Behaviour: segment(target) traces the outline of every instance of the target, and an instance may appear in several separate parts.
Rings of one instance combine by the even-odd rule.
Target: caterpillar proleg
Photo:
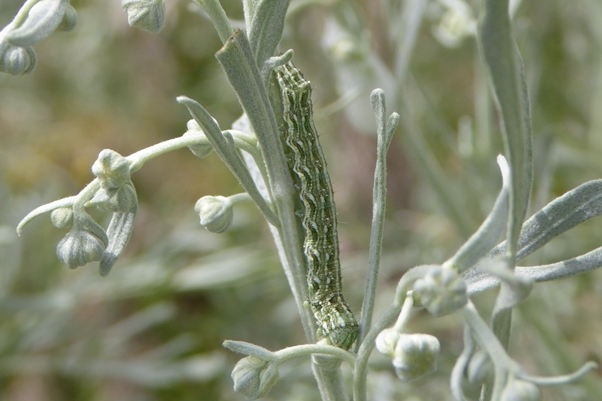
[[[304,250],[308,271],[307,275],[309,299],[309,303],[318,327],[317,333],[319,339],[324,338],[332,345],[348,350],[357,338],[358,325],[342,294],[341,271],[339,257],[339,246],[337,230],[337,219],[332,186],[326,167],[326,163],[313,120],[310,82],[289,62],[275,70],[282,101],[282,121],[280,127],[280,133],[290,171],[302,205],[302,225],[305,236],[304,241]]]

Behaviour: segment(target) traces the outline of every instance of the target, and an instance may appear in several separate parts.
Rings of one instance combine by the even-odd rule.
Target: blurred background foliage
[[[102,148],[110,148],[124,155],[184,133],[189,114],[174,99],[184,94],[202,103],[226,129],[242,111],[213,55],[221,45],[211,23],[187,1],[167,1],[167,25],[157,36],[129,27],[119,1],[71,0],[79,15],[75,32],[55,34],[36,47],[38,66],[31,75],[0,78],[0,399],[13,401],[240,400],[228,376],[238,357],[221,348],[223,339],[245,340],[273,350],[303,342],[303,333],[266,225],[253,205],[237,205],[233,229],[223,235],[210,234],[200,227],[192,205],[203,195],[230,195],[242,190],[215,154],[201,160],[184,150],[152,160],[132,177],[141,201],[135,230],[125,255],[107,278],[100,278],[94,265],[70,271],[55,258],[55,246],[63,234],[46,219],[37,219],[17,238],[14,229],[20,218],[37,205],[76,193],[93,178],[89,168]],[[376,85],[384,88],[393,108],[402,114],[402,123],[389,154],[389,191],[379,308],[390,302],[396,282],[406,269],[422,263],[440,263],[450,256],[484,218],[498,193],[501,181],[494,159],[502,150],[493,103],[487,100],[487,82],[478,60],[476,43],[470,35],[445,45],[440,31],[449,2],[426,1],[403,85],[389,72],[399,59],[404,12],[412,2],[357,0],[328,2],[293,0],[281,49],[294,48],[295,62],[313,83],[316,119],[336,193],[346,295],[356,313],[361,305],[367,259],[375,148],[368,94]],[[515,30],[531,92],[536,176],[531,212],[579,184],[602,176],[602,4],[598,0],[550,1],[520,3],[515,15]],[[517,310],[511,352],[533,374],[560,374],[572,370],[588,359],[602,362],[602,276],[600,271],[539,286]],[[419,312],[410,329],[436,335],[443,344],[438,372],[409,386],[398,382],[388,362],[374,355],[370,383],[374,399],[449,399],[448,374],[462,348],[461,324],[453,317],[435,319]],[[527,262],[539,265],[575,256],[602,244],[600,222],[596,219],[556,239]],[[281,379],[267,399],[314,400],[318,398],[308,361],[292,361],[281,367]],[[579,384],[544,391],[545,400],[602,400],[602,377],[595,371]],[[0,2],[0,26],[8,23],[22,2],[18,0]],[[242,7],[238,0],[221,1],[231,19],[242,20]],[[477,297],[484,314],[491,308],[492,293]],[[435,167],[431,175],[422,157],[424,146]]]

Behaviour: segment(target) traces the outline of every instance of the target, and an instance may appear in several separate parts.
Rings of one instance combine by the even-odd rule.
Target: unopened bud
[[[93,174],[100,180],[101,186],[105,189],[118,188],[120,187],[130,180],[130,172],[128,160],[115,151],[109,149],[105,149],[100,152],[98,157],[92,167]]]
[[[157,33],[163,28],[165,21],[165,5],[164,0],[122,0],[122,8],[126,11],[128,18],[128,22],[130,26],[139,28],[153,33]]]
[[[449,268],[439,267],[421,279],[416,281],[414,288],[414,294],[420,303],[431,313],[436,316],[442,316],[454,312],[465,305],[468,301],[467,288],[465,283],[461,276],[454,270]]]
[[[132,210],[138,203],[136,191],[131,181],[130,181],[117,188],[110,188],[106,189],[102,188],[95,195],[91,202],[97,204],[97,207],[103,210],[107,210],[116,213],[120,212],[122,213],[126,213]]]
[[[377,349],[380,353],[392,358],[393,358],[397,344],[399,340],[401,334],[395,329],[390,328],[384,330],[379,333],[375,341],[375,345]]]
[[[234,382],[234,390],[243,394],[249,399],[255,399],[263,397],[267,394],[276,382],[278,378],[278,374],[277,365],[263,360],[254,356],[249,356],[239,361],[233,370],[231,375]]]
[[[396,373],[400,380],[407,382],[415,380],[423,376],[436,370],[437,359],[440,349],[440,345],[438,339],[432,335],[424,334],[400,334],[394,353],[393,363]]]
[[[74,223],[72,228],[66,236],[61,240],[57,246],[57,255],[60,260],[70,268],[73,269],[91,262],[100,260],[108,244],[108,238],[106,233],[103,228],[94,221],[89,215],[80,212],[79,215],[74,215]]]
[[[201,143],[189,146],[188,147],[196,157],[203,158],[212,153],[213,147],[205,137],[205,140]],[[193,118],[187,122],[187,130],[183,136],[204,136],[204,132],[197,122]]]
[[[233,219],[232,203],[228,198],[221,196],[205,196],[197,201],[195,207],[195,211],[200,217],[200,224],[206,228],[209,231],[216,233],[222,233],[228,229]]]
[[[4,72],[13,75],[22,75],[31,73],[34,70],[37,60],[36,54],[33,48],[29,46],[23,47],[17,47],[5,42],[0,42],[0,72]]]
[[[73,220],[73,211],[71,207],[62,207],[52,211],[50,217],[51,217],[51,221],[54,226],[58,228],[63,228],[67,227],[71,225]]]

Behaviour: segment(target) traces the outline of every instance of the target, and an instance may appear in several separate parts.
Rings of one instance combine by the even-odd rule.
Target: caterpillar
[[[304,79],[300,71],[289,62],[275,69],[277,82],[281,97],[282,119],[279,130],[291,176],[298,191],[302,210],[302,225],[305,237],[303,246],[307,264],[308,302],[316,321],[318,339],[326,339],[329,344],[348,350],[356,339],[358,332],[358,325],[342,294],[341,271],[339,257],[339,246],[337,230],[337,219],[332,186],[326,167],[326,163],[313,120],[310,82]]]

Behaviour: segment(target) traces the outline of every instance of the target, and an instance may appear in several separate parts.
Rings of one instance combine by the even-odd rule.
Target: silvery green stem
[[[456,401],[467,401],[462,390],[462,383],[465,373],[466,368],[468,365],[474,349],[474,345],[470,328],[465,325],[463,338],[464,340],[464,349],[457,359],[453,367],[450,379],[450,386],[452,394]]]
[[[41,0],[27,0],[21,7],[16,15],[10,23],[4,27],[0,33],[0,41],[5,38],[6,33],[10,32],[13,28],[17,27],[26,19],[31,8]]]
[[[226,43],[226,41],[235,33],[226,14],[219,1],[220,0],[196,0],[201,7],[209,16],[214,25],[215,28],[222,43]]]
[[[23,47],[32,45],[47,37],[56,30],[59,25],[60,25],[68,5],[65,0],[44,0],[36,3],[28,12],[26,19],[18,25],[15,24],[11,30],[6,33],[6,39],[13,45]]]
[[[517,375],[518,378],[529,381],[540,386],[550,386],[568,384],[582,377],[591,371],[598,368],[598,364],[591,361],[586,363],[582,366],[576,371],[570,374],[551,377],[546,377],[534,376],[525,374],[521,374]]]
[[[206,136],[200,134],[197,136],[182,136],[161,142],[138,151],[126,157],[130,162],[130,172],[133,173],[141,168],[148,161],[162,154],[168,153],[173,151],[179,149],[207,141]]]
[[[18,235],[20,235],[24,227],[32,220],[36,217],[62,207],[72,207],[76,200],[78,196],[71,196],[48,203],[38,207],[30,212],[21,220],[17,226],[16,231]],[[97,188],[99,188],[101,184],[97,183]]]
[[[377,159],[374,177],[373,200],[373,212],[369,256],[369,265],[359,326],[359,335],[354,350],[358,350],[365,334],[370,326],[372,319],[381,254],[386,205],[386,155],[399,120],[399,115],[394,113],[388,122],[386,118],[385,99],[383,89],[375,89],[371,95],[371,101],[377,124]]]
[[[412,310],[414,305],[414,299],[410,290],[407,294],[403,304],[400,312],[393,328],[400,333],[404,331],[406,325],[410,319]]]
[[[313,354],[328,355],[344,360],[352,366],[355,362],[355,356],[351,353],[340,348],[334,346],[323,344],[304,344],[285,348],[274,353],[281,359],[289,359],[300,356]]]
[[[340,367],[332,369],[326,369],[314,362],[312,358],[312,371],[316,379],[321,396],[322,401],[349,401]]]

